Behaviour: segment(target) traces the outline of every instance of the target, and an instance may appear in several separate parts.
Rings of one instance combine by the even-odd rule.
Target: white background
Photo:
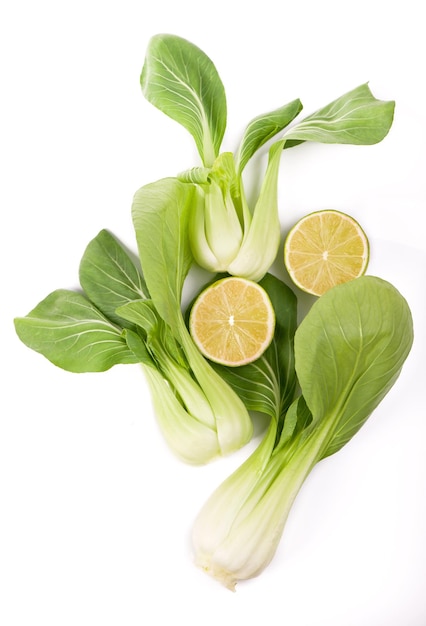
[[[425,124],[424,23],[418,0],[344,3],[337,0],[239,3],[227,2],[102,0],[47,1],[3,1],[0,15],[1,109],[1,308],[0,541],[0,623],[4,626],[141,626],[180,622],[190,625],[277,623],[292,626],[426,626],[426,520],[425,301]],[[303,214],[323,208],[336,208],[356,216],[368,234],[372,247],[369,273],[391,280],[407,299],[413,312],[416,335],[414,347],[397,383],[361,431],[341,452],[316,466],[295,502],[275,559],[261,577],[238,585],[234,595],[193,566],[189,539],[192,520],[212,489],[246,457],[256,441],[233,457],[202,468],[187,467],[172,457],[158,433],[142,373],[137,365],[117,367],[104,374],[75,375],[64,372],[21,344],[14,333],[13,317],[25,315],[53,289],[78,287],[78,264],[87,242],[105,227],[135,250],[129,207],[137,187],[199,164],[190,134],[143,100],[138,79],[150,36],[167,31],[190,39],[212,58],[225,85],[228,101],[228,128],[222,149],[235,150],[246,122],[299,96],[306,115],[367,80],[376,98],[396,100],[395,123],[387,139],[373,147],[302,145],[284,154],[280,172],[280,209],[284,233]]]

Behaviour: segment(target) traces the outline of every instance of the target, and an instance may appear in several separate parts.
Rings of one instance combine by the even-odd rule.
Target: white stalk
[[[253,424],[245,405],[236,393],[216,371],[207,362],[194,343],[185,325],[183,318],[181,318],[179,336],[180,341],[189,365],[195,377],[212,409],[215,419],[215,427],[220,449],[222,455],[227,455],[241,448],[251,439],[253,432]]]
[[[221,454],[216,429],[208,426],[186,411],[177,398],[170,386],[157,369],[149,366],[142,365],[150,391],[154,409],[160,429],[168,445],[177,457],[189,464],[200,465],[210,462]]]
[[[238,253],[243,239],[243,231],[229,192],[228,190],[223,194],[222,190],[216,182],[212,181],[206,190],[205,197],[205,233],[207,242],[217,261],[217,271],[226,271],[228,266]]]
[[[329,432],[328,428],[317,430],[301,444],[293,446],[294,454],[287,449],[274,451],[276,427],[272,425],[260,446],[243,465],[218,487],[202,508],[194,524],[192,537],[196,564],[228,588],[234,591],[237,582],[255,577],[265,569],[274,556],[282,535],[285,524],[295,498],[306,478],[318,460]]]
[[[277,255],[281,237],[278,207],[278,195],[277,191],[279,166],[284,143],[283,139],[272,146],[269,153],[268,165],[259,196],[254,209],[251,224],[244,234],[244,239],[237,255],[229,265],[227,271],[231,274],[244,277],[258,282],[269,270]]]
[[[215,255],[207,239],[206,232],[205,203],[205,194],[201,187],[197,185],[195,189],[194,199],[192,207],[191,218],[189,221],[189,237],[191,244],[191,250],[197,264],[210,272],[215,273],[219,271],[220,264],[218,259]]]

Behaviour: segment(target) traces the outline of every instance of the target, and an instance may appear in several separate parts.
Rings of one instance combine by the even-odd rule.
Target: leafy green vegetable
[[[217,400],[213,408],[207,395],[192,371],[184,350],[150,298],[144,276],[118,241],[103,229],[87,246],[80,264],[80,282],[86,293],[62,290],[53,292],[25,317],[15,319],[15,328],[20,339],[29,347],[39,352],[59,367],[72,372],[101,372],[117,364],[141,364],[150,389],[156,416],[165,439],[175,454],[188,463],[203,464],[245,443],[251,435],[252,423],[243,403],[226,383],[215,373],[194,348],[196,355],[192,357],[204,386],[210,386],[210,395],[221,394],[222,404]],[[185,228],[177,230],[170,220],[173,236],[167,239],[167,225],[163,233],[160,228],[158,244],[166,250],[165,265],[169,264],[169,273],[160,272],[166,294],[154,288],[154,295],[163,313],[176,328],[182,330],[181,316],[173,307],[180,309],[180,297],[184,279],[192,260],[188,247]],[[148,221],[148,229],[138,236],[143,248],[151,239],[153,222]],[[218,419],[218,405],[222,410],[225,403],[229,403],[228,412],[222,423]],[[156,264],[150,263],[148,270],[149,281],[156,280]],[[182,274],[176,274],[176,259],[180,259]],[[182,184],[185,194],[190,193],[192,189]],[[193,341],[186,336],[187,345]],[[170,214],[174,214],[174,202]]]
[[[269,140],[289,125],[301,111],[303,107],[299,99],[297,99],[277,109],[266,114],[263,114],[253,119],[247,126],[244,132],[239,148],[237,160],[238,166],[238,172],[241,174],[246,165],[256,152]]]
[[[224,86],[212,61],[199,47],[176,35],[158,34],[150,39],[140,78],[142,92],[148,101],[187,130],[193,137],[201,162],[190,169],[139,188],[131,206],[140,266],[112,234],[103,229],[87,246],[78,270],[82,291],[56,290],[24,317],[15,318],[15,330],[24,344],[70,372],[101,372],[117,364],[140,364],[145,375],[159,426],[169,447],[186,463],[200,464],[238,449],[251,438],[253,427],[248,411],[261,411],[271,420],[258,449],[210,496],[194,524],[193,539],[196,563],[231,589],[241,580],[258,575],[272,559],[292,505],[308,474],[320,460],[339,451],[358,431],[393,386],[410,351],[413,339],[411,312],[404,298],[389,282],[368,275],[332,289],[318,299],[297,329],[297,300],[290,288],[269,272],[280,245],[281,232],[278,209],[279,168],[284,150],[307,142],[371,145],[383,140],[392,125],[395,103],[377,100],[365,83],[297,122],[303,106],[299,98],[249,121],[235,153],[221,149],[227,125],[227,104]],[[223,272],[259,281],[271,299],[276,316],[274,341],[257,361],[236,369],[208,363],[192,341],[182,311],[182,294],[187,276],[194,262],[214,273]],[[259,185],[260,193],[251,205],[245,195],[246,164],[264,147],[269,157]]]
[[[296,363],[298,379],[306,402],[313,416],[313,427],[324,422],[332,428],[332,436],[322,454],[327,456],[337,451],[352,438],[396,381],[411,347],[413,336],[411,313],[406,302],[393,286],[379,278],[367,276],[362,279],[350,282],[320,298],[300,326],[295,337]],[[322,329],[314,335],[313,329]]]
[[[194,199],[193,207],[189,222],[189,236],[193,255],[199,264],[213,272],[222,272],[226,270],[240,249],[243,239],[243,219],[234,206],[239,191],[236,185],[236,175],[233,155],[229,153],[222,153],[216,160],[210,171],[206,184],[200,184],[196,190],[197,195]],[[248,213],[246,218],[251,219]]]
[[[268,163],[258,198],[254,208],[251,221],[247,228],[247,221],[243,241],[237,254],[228,267],[228,272],[234,275],[243,276],[252,280],[259,281],[270,268],[276,257],[281,238],[280,224],[278,210],[278,177],[280,160],[284,141],[279,141],[272,145],[269,151]]]
[[[272,559],[282,534],[288,514],[296,496],[308,474],[321,459],[339,450],[356,433],[394,384],[411,349],[413,334],[411,314],[406,301],[392,285],[377,277],[365,276],[333,288],[317,300],[296,331],[294,344],[296,369],[302,395],[295,399],[281,424],[273,418],[261,444],[242,466],[220,485],[200,511],[193,528],[193,541],[196,563],[228,587],[234,590],[236,582],[258,575]]]
[[[391,101],[380,101],[375,98],[367,84],[363,84],[340,97],[298,123],[285,134],[286,140],[290,145],[290,140],[297,140],[297,142],[310,141],[328,144],[334,143],[343,144],[370,145],[382,141],[388,133],[393,121],[395,103]]]
[[[158,423],[165,439],[169,446],[179,458],[188,463],[198,465],[215,458],[221,453],[218,443],[217,433],[214,427],[210,428],[196,418],[188,420],[188,412],[182,404],[165,379],[157,369],[149,367],[144,367],[145,374],[151,393],[154,409],[156,413]]]
[[[221,454],[227,454],[243,446],[252,436],[253,426],[246,408],[241,400],[203,357],[195,345],[186,326],[181,307],[181,301],[183,285],[193,260],[188,237],[188,223],[194,189],[174,178],[167,178],[145,186],[136,192],[132,207],[132,213],[138,247],[145,278],[154,306],[179,343],[194,377],[202,389],[214,415],[215,426]]]
[[[88,298],[112,321],[121,326],[125,325],[125,321],[116,314],[116,309],[126,303],[141,298],[148,298],[149,294],[142,274],[116,239],[106,230],[102,230],[88,245],[80,263],[79,274],[80,283]]]
[[[152,301],[137,300],[119,308],[118,313],[127,319],[134,322],[143,332],[147,349],[156,365],[171,388],[175,390],[187,411],[198,421],[212,430],[215,426],[214,414],[202,390],[192,376],[188,365],[180,346],[176,341],[164,322],[159,316],[153,305]],[[193,440],[194,455],[198,453],[197,446]],[[215,455],[219,454],[216,440],[216,451]]]
[[[242,180],[236,173],[233,155],[229,153],[222,153],[216,161],[208,178],[207,184],[198,184],[198,191],[194,198],[193,207],[189,224],[189,233],[192,252],[197,263],[212,272],[223,272],[257,281],[261,279],[269,269],[275,259],[280,241],[280,230],[277,193],[278,169],[284,141],[280,141],[271,147],[267,166],[260,193],[252,213],[245,198]],[[225,162],[227,167],[222,167]]]
[[[266,274],[276,257],[280,241],[280,229],[277,198],[279,165],[282,150],[309,141],[332,143],[367,145],[379,142],[386,136],[393,122],[394,102],[377,101],[366,83],[340,97],[303,120],[290,126],[302,110],[302,102],[296,99],[268,113],[255,117],[247,126],[235,155],[231,152],[219,153],[226,128],[226,105],[224,88],[214,65],[204,52],[184,39],[170,35],[158,35],[153,37],[148,48],[142,72],[142,86],[144,95],[152,104],[182,125],[192,134],[201,157],[203,167],[196,167],[178,174],[179,180],[198,187],[198,192],[192,196],[193,208],[189,224],[191,247],[196,263],[213,273],[222,272],[258,281]],[[269,161],[262,181],[260,194],[252,207],[248,205],[244,192],[243,172],[250,159],[269,141],[280,133],[281,137],[269,148]]]
[[[193,136],[204,166],[211,166],[218,155],[226,125],[227,112],[225,90],[214,65],[204,52],[190,42],[177,36],[164,34],[153,36],[149,43],[141,76],[141,84],[144,95],[152,104],[185,127]]]
[[[144,186],[135,193],[132,205],[132,216],[140,258],[149,292],[157,310],[164,321],[178,334],[181,326],[180,306],[184,282],[193,261],[188,238],[188,223],[193,189],[173,178],[167,178]]]
[[[22,342],[32,349],[42,354],[57,366],[72,372],[97,372],[104,371],[119,363],[136,363],[137,359],[129,349],[122,335],[122,329],[118,327],[102,314],[84,295],[68,290],[56,290],[36,306],[25,318],[15,318],[15,329]]]

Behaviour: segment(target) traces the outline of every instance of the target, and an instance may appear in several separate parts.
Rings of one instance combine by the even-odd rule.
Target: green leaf
[[[179,345],[170,330],[158,314],[151,300],[141,300],[128,303],[117,310],[118,314],[124,318],[138,326],[143,332],[147,348],[152,351],[156,357],[160,351],[172,359],[181,366],[187,368],[188,366]]]
[[[158,327],[161,321],[153,305],[152,301],[148,300],[135,300],[125,304],[117,310],[118,315],[138,326],[143,329],[144,333],[148,336],[158,332]]]
[[[145,98],[161,111],[185,127],[193,136],[204,166],[210,166],[219,152],[226,126],[227,107],[224,87],[214,65],[208,56],[195,45],[180,37],[166,34],[159,34],[150,39],[141,76],[141,86]]]
[[[139,361],[128,348],[122,334],[122,330],[109,321],[87,298],[76,292],[65,290],[56,290],[35,307],[26,317],[15,319],[15,329],[22,342],[32,349],[42,354],[54,364],[70,372],[98,372],[107,370],[114,365],[122,363],[135,363]]]
[[[214,367],[231,386],[243,400],[248,409],[265,413],[279,422],[283,419],[287,408],[293,400],[296,386],[293,341],[297,325],[297,304],[296,297],[290,288],[272,274],[267,274],[259,283],[268,293],[276,315],[276,322],[273,342],[261,357],[253,363],[235,368],[230,368],[214,364]]]
[[[380,142],[388,133],[392,125],[395,105],[394,101],[382,101],[375,98],[367,84],[363,84],[342,96],[303,120],[285,133],[285,139],[289,141],[286,147],[305,141],[309,141],[330,144],[343,144],[370,145]]]
[[[377,277],[365,276],[333,288],[318,299],[298,328],[295,337],[296,370],[304,398],[313,416],[313,425],[329,424],[332,435],[323,457],[336,452],[352,438],[393,385],[411,348],[413,337],[413,328],[410,310],[404,298],[392,285]]]
[[[188,238],[188,218],[194,191],[192,187],[173,178],[167,178],[144,186],[136,192],[132,206],[132,214],[140,258],[146,283],[155,307],[165,322],[175,331],[181,326],[180,311],[183,283],[193,261]]]
[[[252,120],[248,125],[244,133],[240,146],[237,160],[238,166],[238,172],[240,175],[246,165],[258,149],[283,129],[299,114],[303,107],[300,100],[297,99],[275,110],[257,117]]]
[[[123,319],[116,314],[116,309],[130,301],[149,297],[148,291],[142,275],[124,249],[108,231],[103,230],[88,244],[81,261],[79,271],[80,283],[89,299],[95,304],[97,308],[113,322],[121,326],[126,325]]]
[[[131,351],[135,356],[137,358],[138,362],[153,368],[156,369],[156,365],[143,339],[138,332],[136,332],[130,329],[123,329],[123,336],[125,340],[127,345]]]
[[[274,450],[274,454],[277,454],[284,450],[284,446],[286,449],[291,448],[290,443],[291,442],[295,441],[299,434],[303,432],[312,423],[312,415],[303,396],[299,396],[289,407],[285,415],[285,419],[283,421],[278,443]],[[296,445],[300,445],[301,439],[297,439]]]

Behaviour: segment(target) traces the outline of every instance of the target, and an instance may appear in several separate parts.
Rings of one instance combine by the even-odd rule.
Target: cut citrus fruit
[[[189,327],[192,338],[202,354],[210,360],[221,364],[234,367],[249,363],[260,357],[272,341],[275,325],[275,313],[267,292],[257,283],[243,278],[235,277],[228,277],[219,280],[208,287],[197,297],[191,310],[189,321]]]
[[[309,214],[297,222],[287,235],[284,245],[284,263],[293,282],[304,291],[319,296],[335,285],[357,278],[365,273],[369,259],[369,242],[363,230],[356,220],[347,214],[334,210],[324,210]]]

